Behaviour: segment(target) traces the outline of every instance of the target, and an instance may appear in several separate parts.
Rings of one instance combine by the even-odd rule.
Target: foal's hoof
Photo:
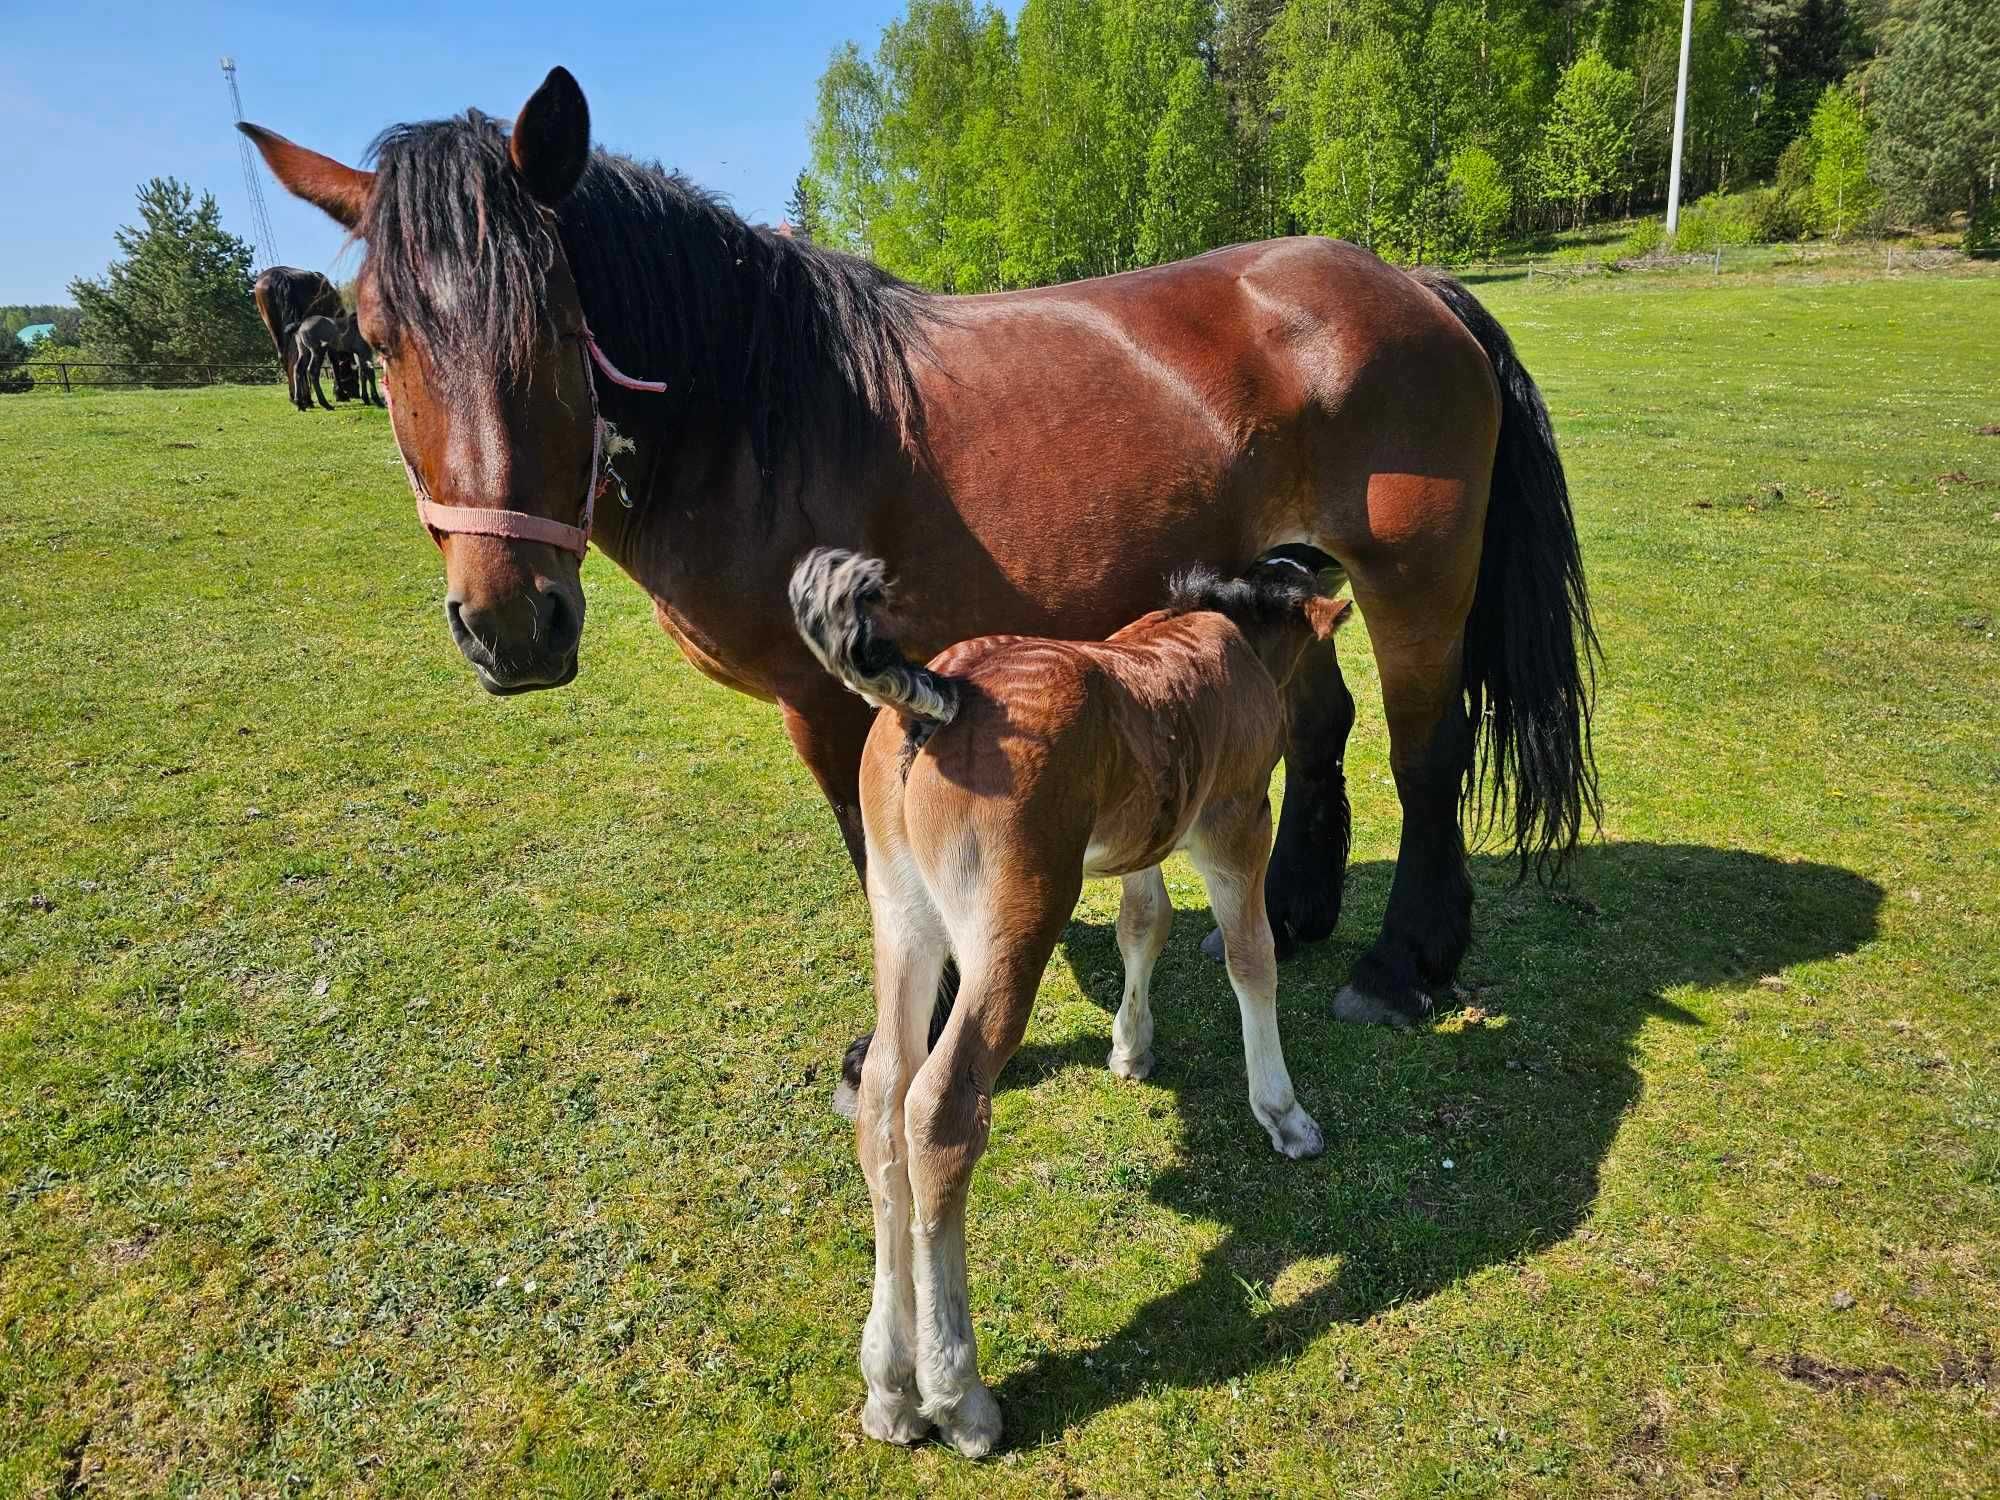
[[[961,1396],[952,1410],[935,1418],[939,1437],[967,1459],[980,1459],[990,1454],[999,1441],[1003,1427],[998,1403],[983,1384],[975,1384]]]
[[[1200,948],[1203,956],[1217,963],[1223,963],[1225,959],[1225,947],[1221,930],[1217,926],[1202,941]]]
[[[931,1425],[922,1415],[914,1396],[903,1399],[885,1399],[871,1394],[864,1405],[861,1422],[864,1433],[872,1439],[908,1446],[921,1442],[930,1433]]]
[[[1410,992],[1401,1005],[1367,993],[1350,984],[1343,987],[1334,1000],[1333,1012],[1336,1019],[1353,1024],[1381,1024],[1404,1030],[1409,1029],[1429,1011],[1428,998],[1416,992]]]
[[[1148,1078],[1154,1069],[1155,1061],[1153,1051],[1149,1048],[1136,1056],[1126,1057],[1114,1050],[1108,1057],[1108,1068],[1115,1076],[1136,1082]]]

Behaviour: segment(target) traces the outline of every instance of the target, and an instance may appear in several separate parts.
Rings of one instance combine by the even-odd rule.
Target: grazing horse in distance
[[[294,368],[293,329],[307,318],[316,315],[337,317],[345,310],[336,286],[322,273],[285,266],[269,266],[253,283],[253,300],[284,369],[289,399],[299,401]],[[335,364],[336,399],[354,399],[355,374],[344,357]]]
[[[364,171],[245,123],[276,178],[365,242],[356,306],[393,404],[392,428],[446,575],[445,627],[485,688],[501,695],[568,684],[577,675],[584,620],[579,568],[591,541],[649,592],[661,624],[705,675],[771,702],[832,807],[858,870],[865,862],[859,771],[873,716],[823,670],[791,626],[785,593],[793,564],[815,545],[839,545],[882,558],[903,584],[900,637],[917,657],[995,632],[1097,640],[1154,606],[1163,575],[1202,562],[1232,576],[1281,545],[1308,545],[1335,559],[1370,630],[1402,816],[1401,844],[1382,927],[1333,1003],[1341,1019],[1408,1025],[1428,1015],[1470,943],[1472,897],[1461,812],[1502,824],[1524,872],[1557,873],[1597,810],[1589,731],[1593,634],[1572,509],[1547,410],[1505,332],[1464,285],[1326,238],[1273,239],[1074,285],[970,297],[929,295],[854,257],[753,228],[711,196],[664,170],[592,148],[584,93],[557,67],[508,126],[479,113],[389,129]],[[1267,885],[1268,918],[1281,946],[1326,938],[1339,914],[1350,832],[1343,757],[1356,710],[1330,642],[1311,647],[1290,682],[1286,788]]]
[[[318,315],[303,320],[293,332],[295,401],[300,411],[310,410],[309,390],[323,408],[331,409],[319,384],[320,370],[331,359],[348,358],[356,374],[355,395],[365,404],[380,404],[373,353],[359,332],[356,319],[351,313],[333,317]]]
[[[822,548],[800,562],[789,586],[794,619],[810,650],[840,682],[878,706],[859,775],[879,1009],[859,1088],[856,1143],[875,1213],[876,1281],[860,1357],[868,1389],[862,1427],[873,1438],[916,1443],[933,1426],[966,1457],[982,1457],[1000,1436],[1000,1410],[979,1376],[966,1281],[965,1212],[973,1168],[988,1143],[994,1082],[1022,1040],[1042,974],[1087,876],[1124,877],[1117,931],[1126,980],[1108,1065],[1124,1078],[1146,1078],[1153,1065],[1149,980],[1172,917],[1160,861],[1184,848],[1208,889],[1239,1005],[1252,1112],[1279,1153],[1294,1159],[1321,1152],[1322,1131],[1297,1101],[1279,1042],[1275,949],[1262,892],[1271,843],[1270,778],[1287,745],[1283,689],[1310,645],[1330,639],[1349,606],[1321,596],[1308,564],[1286,554],[1233,581],[1197,567],[1173,581],[1167,605],[1095,644],[1001,635],[954,644],[925,667],[906,659],[884,630],[892,605],[880,560]],[[949,1022],[933,1044],[926,1037],[940,975],[952,957],[964,978]]]

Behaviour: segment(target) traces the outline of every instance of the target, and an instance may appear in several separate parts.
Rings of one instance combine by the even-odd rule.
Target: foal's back
[[[891,713],[880,716],[868,742],[863,771],[864,812],[872,835],[899,829],[922,854],[940,855],[970,830],[974,848],[1012,847],[1025,858],[1060,861],[1094,876],[1120,874],[1157,864],[1177,847],[1203,806],[1220,796],[1262,796],[1283,747],[1284,711],[1277,685],[1238,627],[1219,612],[1150,613],[1102,643],[1001,636],[979,638],[950,647],[928,665],[962,684],[959,710],[951,722],[924,735]]]

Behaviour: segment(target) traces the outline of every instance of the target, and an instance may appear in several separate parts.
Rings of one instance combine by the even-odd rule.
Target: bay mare
[[[1444,275],[1404,272],[1351,245],[1312,237],[1239,245],[1187,261],[1044,290],[955,298],[924,294],[864,261],[753,227],[676,174],[590,148],[587,102],[570,74],[555,68],[508,127],[479,113],[389,129],[359,170],[245,124],[277,178],[365,241],[357,306],[446,575],[449,632],[487,690],[507,694],[571,682],[584,623],[578,568],[605,452],[633,504],[600,506],[592,540],[652,596],[661,625],[711,678],[774,703],[862,867],[858,769],[873,713],[818,666],[793,629],[785,584],[806,550],[837,545],[884,559],[900,590],[899,640],[920,661],[960,639],[1003,633],[1097,640],[1162,603],[1166,575],[1198,562],[1233,574],[1276,547],[1305,544],[1336,558],[1365,621],[1378,667],[1403,826],[1385,922],[1334,1003],[1343,1019],[1410,1024],[1454,977],[1472,929],[1461,810],[1500,821],[1525,870],[1558,871],[1597,807],[1589,743],[1591,624],[1570,502],[1546,411],[1504,332],[1466,289]],[[1310,649],[1288,688],[1287,786],[1266,891],[1280,944],[1324,939],[1337,920],[1350,831],[1342,758],[1356,709],[1328,640]],[[627,388],[617,371],[666,384],[664,393]]]

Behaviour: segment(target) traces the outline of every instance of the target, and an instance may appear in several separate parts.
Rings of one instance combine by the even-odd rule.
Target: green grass
[[[1358,846],[1340,935],[1281,977],[1288,1057],[1331,1145],[1311,1164],[1273,1159],[1243,1100],[1233,1001],[1196,947],[1209,922],[1186,866],[1168,871],[1182,914],[1156,982],[1158,1076],[1130,1087],[1102,1068],[1117,983],[1113,884],[1090,887],[1002,1093],[972,1212],[974,1309],[1011,1449],[984,1467],[862,1440],[855,1355],[871,1274],[866,1200],[844,1128],[824,1107],[834,1059],[870,1016],[866,914],[827,817],[766,707],[707,684],[678,660],[636,588],[593,559],[584,675],[569,691],[496,703],[481,695],[442,630],[440,568],[416,523],[379,412],[293,415],[275,389],[0,400],[0,1343],[0,1494],[866,1493],[1977,1494],[2000,1477],[2000,1071],[1990,1019],[2000,995],[2000,436],[1998,276],[1968,268],[1892,279],[1635,277],[1483,284],[1548,393],[1569,459],[1607,651],[1599,742],[1608,818],[1567,900],[1516,887],[1483,855],[1471,1006],[1412,1036],[1334,1025],[1327,1002],[1382,913],[1397,827],[1361,633],[1345,653],[1364,709],[1351,758]]]

